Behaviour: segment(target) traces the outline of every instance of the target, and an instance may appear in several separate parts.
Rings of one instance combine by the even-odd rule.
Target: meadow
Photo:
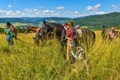
[[[110,43],[108,41],[102,42],[101,37],[100,31],[95,31],[96,35],[96,41],[92,48],[91,47],[90,51],[86,53],[89,60],[89,72],[85,69],[83,61],[79,61],[75,63],[71,64],[66,60],[65,56],[66,52],[65,51],[61,51],[61,47],[59,43],[56,39],[50,40],[48,40],[46,44],[43,46],[38,46],[40,47],[35,46],[32,39],[35,35],[34,33],[32,34],[18,34],[18,38],[21,40],[15,40],[14,38],[14,46],[8,46],[6,40],[5,41],[5,36],[4,34],[0,34],[0,80],[120,80],[120,39],[116,39]]]

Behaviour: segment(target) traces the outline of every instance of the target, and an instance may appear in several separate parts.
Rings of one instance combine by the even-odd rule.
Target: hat
[[[9,22],[6,23],[7,26],[11,26],[12,24]]]
[[[115,27],[112,27],[111,30],[115,30]]]
[[[69,20],[68,25],[73,26],[73,22],[71,20],[70,22]]]

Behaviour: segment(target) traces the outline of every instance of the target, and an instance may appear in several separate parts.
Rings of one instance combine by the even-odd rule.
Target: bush
[[[4,32],[4,28],[0,28],[0,33],[3,33]]]

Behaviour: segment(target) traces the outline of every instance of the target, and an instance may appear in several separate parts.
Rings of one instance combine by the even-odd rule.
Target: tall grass
[[[46,44],[43,46],[36,47],[33,43],[32,37],[36,34],[29,34],[25,35],[23,34],[19,34],[18,38],[22,40],[23,41],[15,40],[13,41],[15,42],[14,46],[8,46],[6,40],[5,41],[5,36],[4,34],[0,34],[0,80],[120,80],[120,39],[115,39],[113,42],[109,43],[108,41],[104,42],[101,41],[100,32],[96,30],[96,34],[97,36],[95,44],[93,46],[87,54],[87,56],[89,60],[89,67],[90,71],[88,75],[88,72],[86,70],[82,61],[79,61],[75,63],[71,64],[66,60],[65,56],[66,52],[61,50],[61,47],[59,43],[56,39],[50,40],[48,40]]]

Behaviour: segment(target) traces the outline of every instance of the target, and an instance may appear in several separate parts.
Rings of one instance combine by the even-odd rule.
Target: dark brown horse
[[[38,32],[37,34],[36,32],[36,35],[33,39],[35,44],[39,46],[39,40],[41,39],[42,40],[42,44],[45,44],[46,40],[50,37],[51,37],[51,34],[53,37],[54,34],[53,34],[55,30],[55,36],[56,34],[57,39],[59,39],[63,46],[65,43],[63,40],[65,37],[66,32],[63,25],[55,23],[53,23],[49,22],[51,23],[47,22],[44,21],[42,27],[41,28]],[[52,26],[52,27],[51,28],[51,26]],[[63,34],[64,34],[64,35],[63,36]]]
[[[115,38],[118,37],[120,37],[120,32],[115,30],[114,33],[115,34],[114,38],[112,38],[111,37],[109,32],[112,31],[110,29],[105,26],[102,27],[101,36],[103,41],[107,40],[111,41]]]
[[[37,42],[39,39],[40,36],[41,39],[43,35],[50,33],[50,34],[54,32],[55,36],[56,34],[57,40],[58,38],[61,43],[63,47],[64,46],[66,41],[66,31],[63,25],[61,24],[49,22],[46,22],[44,21],[42,26],[40,30],[38,35],[39,35],[38,37],[36,34],[34,41],[35,42]],[[89,48],[92,44],[93,46],[93,44],[95,41],[95,33],[92,31],[88,29],[82,28],[78,28],[80,29],[74,29],[75,31],[75,43],[76,43],[84,47],[84,48],[86,47]]]
[[[36,33],[40,28],[38,27],[32,26],[28,26],[26,30],[25,31],[26,34],[30,32],[31,31]]]

